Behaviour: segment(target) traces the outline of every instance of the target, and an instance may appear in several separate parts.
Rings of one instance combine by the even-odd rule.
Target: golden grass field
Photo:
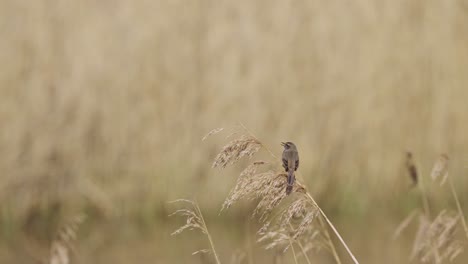
[[[206,238],[196,231],[170,236],[184,222],[184,218],[167,216],[181,207],[167,202],[180,198],[197,200],[222,263],[295,263],[291,250],[281,254],[274,250],[265,250],[256,233],[261,224],[250,216],[255,203],[243,201],[219,215],[219,211],[241,171],[252,161],[273,157],[263,146],[252,160],[245,158],[224,170],[210,168],[213,161],[224,145],[239,135],[225,138],[243,124],[277,157],[281,157],[281,141],[293,141],[298,147],[301,160],[298,177],[339,231],[360,263],[419,263],[418,258],[410,259],[418,224],[412,224],[395,240],[393,235],[400,223],[416,208],[422,208],[419,188],[409,188],[411,181],[404,167],[406,151],[412,151],[433,219],[441,209],[468,212],[468,135],[468,2],[463,0],[312,1],[207,1],[132,1],[0,0],[0,187],[0,263],[48,263],[50,247],[61,225],[79,214],[87,214],[74,242],[73,263],[215,263],[212,254],[190,254],[208,246]],[[449,175],[460,202],[458,209],[448,185],[441,186],[430,179],[431,170],[441,152],[449,155]],[[452,263],[466,263],[468,242],[460,220],[455,231],[465,249]],[[313,263],[336,263],[331,254],[321,251],[307,254]],[[353,263],[334,235],[332,239],[343,263]],[[201,141],[207,132],[221,126],[227,130]],[[296,263],[308,263],[302,256]]]

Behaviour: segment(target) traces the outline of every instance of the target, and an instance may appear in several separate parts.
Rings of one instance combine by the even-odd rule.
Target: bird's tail
[[[286,194],[288,195],[292,192],[293,186],[295,179],[294,170],[292,169],[291,168],[288,172],[287,185],[286,190]]]

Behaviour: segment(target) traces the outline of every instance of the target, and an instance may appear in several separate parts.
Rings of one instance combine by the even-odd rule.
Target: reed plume
[[[288,203],[284,190],[287,185],[287,175],[282,171],[278,171],[280,159],[272,152],[242,124],[243,131],[239,132],[240,136],[226,144],[213,162],[213,167],[224,168],[235,163],[241,158],[245,156],[251,157],[263,148],[272,155],[272,161],[257,161],[250,164],[239,176],[236,184],[222,205],[221,211],[226,210],[238,201],[244,199],[258,203],[252,214],[253,217],[258,217],[264,224],[258,233],[260,237],[257,242],[265,242],[267,248],[283,247],[283,251],[291,248],[296,261],[297,256],[293,244],[298,246],[302,255],[308,260],[307,251],[313,248],[319,249],[324,248],[329,248],[337,263],[341,262],[324,222],[326,222],[336,235],[352,259],[354,263],[358,262],[334,226],[303,185],[298,180],[294,183],[292,192],[293,200]],[[313,220],[319,218],[318,224]],[[282,207],[283,202],[288,205]]]

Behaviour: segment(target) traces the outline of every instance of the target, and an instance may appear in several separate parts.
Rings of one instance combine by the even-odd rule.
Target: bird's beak
[[[285,146],[287,144],[285,142],[281,142],[281,146]]]

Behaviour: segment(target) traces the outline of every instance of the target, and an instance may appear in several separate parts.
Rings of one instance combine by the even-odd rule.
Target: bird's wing
[[[286,160],[283,156],[282,160],[283,166],[286,172],[288,171],[288,163],[287,158]]]

